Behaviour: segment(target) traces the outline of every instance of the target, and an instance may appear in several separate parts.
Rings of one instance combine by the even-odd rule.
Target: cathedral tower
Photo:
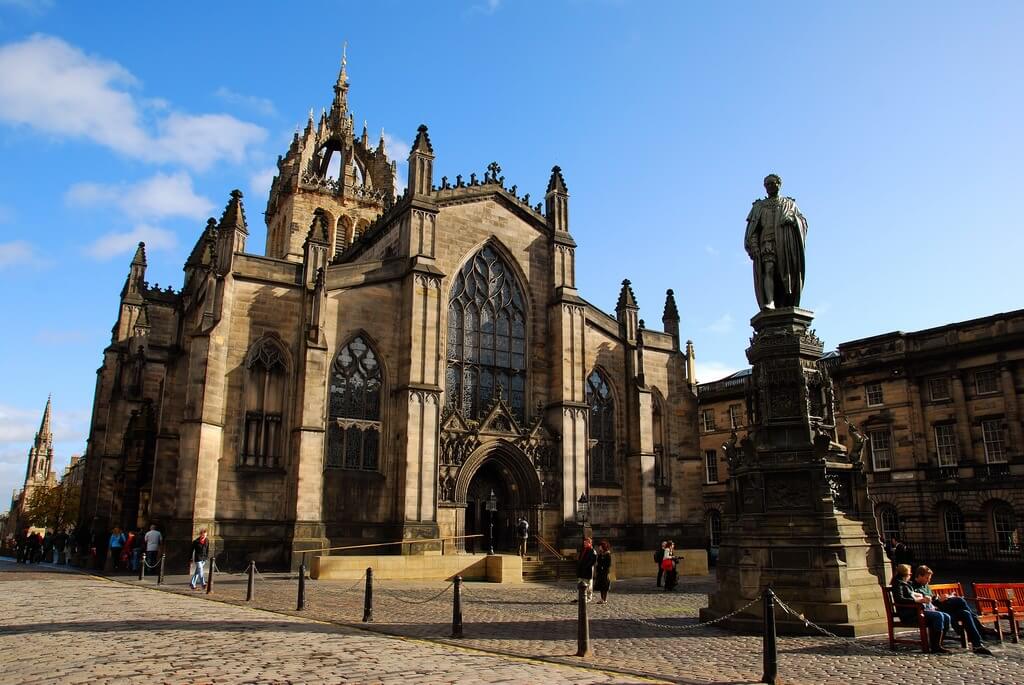
[[[30,485],[44,483],[53,479],[53,438],[51,426],[51,397],[48,397],[39,431],[35,435],[33,445],[29,451],[25,484],[26,490]]]
[[[353,116],[348,106],[347,58],[343,55],[330,112],[323,110],[317,121],[311,108],[304,131],[297,129],[287,153],[278,159],[278,173],[273,180],[265,214],[267,226],[266,256],[302,262],[303,245],[315,212],[320,211],[328,224],[329,254],[333,257],[342,253],[386,209],[394,203],[396,188],[396,164],[387,157],[383,129],[376,147],[370,144],[365,121],[361,136],[354,135]]]

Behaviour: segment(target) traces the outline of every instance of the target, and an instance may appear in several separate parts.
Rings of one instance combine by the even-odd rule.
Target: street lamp
[[[589,502],[586,493],[583,493],[577,503],[576,518],[576,522],[583,527],[586,525],[589,508]]]
[[[490,532],[489,537],[490,547],[489,554],[494,556],[494,518],[497,507],[497,498],[492,488],[490,494],[486,502],[486,510],[490,512]]]

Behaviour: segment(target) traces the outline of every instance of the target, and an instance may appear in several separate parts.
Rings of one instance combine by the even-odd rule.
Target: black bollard
[[[140,557],[139,561],[140,561],[139,565],[138,574],[138,580],[140,581],[144,580],[145,572],[146,561],[144,553]]]
[[[209,566],[207,579],[206,594],[211,594],[213,589],[214,581],[214,561],[213,557],[210,557],[208,563]]]
[[[299,570],[297,603],[296,610],[304,610],[305,604],[305,564],[300,564]]]
[[[165,566],[166,554],[161,555],[159,564],[158,579],[157,581],[158,585],[162,585],[164,582]]]
[[[254,594],[255,563],[255,562],[251,560],[247,572],[247,583],[246,600],[247,602],[252,601]]]
[[[457,575],[454,579],[453,610],[452,625],[452,638],[463,638],[463,620],[461,602],[461,593],[462,577]]]
[[[362,622],[373,622],[373,572],[372,567],[368,567],[366,571],[366,577],[364,597],[364,609]]]
[[[585,657],[590,655],[590,645],[589,624],[586,595],[588,586],[586,582],[579,582],[578,587],[578,648],[576,656]]]
[[[763,674],[760,682],[772,685],[778,685],[778,662],[774,600],[775,596],[773,591],[769,585],[763,595]]]

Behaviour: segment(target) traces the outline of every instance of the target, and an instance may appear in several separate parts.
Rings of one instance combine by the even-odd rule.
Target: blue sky
[[[404,156],[420,122],[430,126],[438,176],[477,173],[497,159],[509,183],[541,200],[552,164],[561,164],[571,195],[571,231],[579,244],[577,276],[582,295],[605,310],[613,309],[622,278],[630,278],[648,326],[659,326],[666,287],[676,289],[683,337],[695,342],[700,380],[712,380],[744,365],[750,318],[755,312],[749,262],[742,249],[743,220],[766,172],[778,171],[810,222],[805,306],[817,311],[816,328],[827,345],[893,330],[913,330],[1022,307],[1018,274],[1024,242],[1018,216],[1024,149],[1022,84],[1024,3],[549,2],[323,3],[103,3],[0,0],[0,294],[6,334],[0,341],[0,496],[22,483],[27,452],[48,392],[54,395],[58,467],[84,448],[95,381],[135,242],[147,240],[150,281],[180,287],[183,260],[209,215],[219,215],[232,187],[245,192],[253,251],[263,252],[262,213],[275,161],[310,108],[329,106],[343,41],[348,42],[351,107],[376,138],[384,127],[390,153]]]

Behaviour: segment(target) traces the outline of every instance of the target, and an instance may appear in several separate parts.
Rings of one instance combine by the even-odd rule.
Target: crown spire
[[[52,394],[48,394],[48,397],[41,422],[40,429],[36,437],[37,446],[41,439],[47,443],[52,442],[51,417]]]
[[[624,279],[622,282],[622,286],[616,307],[616,311],[620,311],[629,308],[639,310],[633,291],[631,287],[631,283],[629,279]]]

